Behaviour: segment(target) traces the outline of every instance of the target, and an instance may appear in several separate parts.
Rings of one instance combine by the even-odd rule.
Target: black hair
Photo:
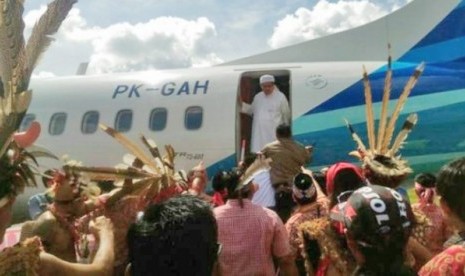
[[[97,182],[97,186],[99,187],[102,192],[102,193],[106,193],[110,192],[114,189],[116,188],[113,180],[102,180]]]
[[[452,211],[456,215],[465,223],[465,205],[463,201],[465,197],[465,158],[461,158],[456,160],[449,163],[442,167],[438,174],[436,186],[437,191],[447,205]]]
[[[389,239],[381,240],[377,246],[367,246],[367,247],[358,245],[358,249],[365,258],[365,262],[357,268],[353,275],[365,275],[363,276],[371,275],[376,276],[405,275],[416,275],[413,270],[405,265],[404,252],[408,239],[403,235],[399,233],[390,235]]]
[[[436,178],[433,174],[429,173],[421,173],[416,175],[414,181],[419,184],[426,188],[432,188],[436,186]]]
[[[324,193],[325,194],[327,194],[326,187],[326,174],[318,171],[314,172],[313,173],[313,177],[315,180],[317,182]]]
[[[244,171],[256,160],[257,156],[257,154],[252,152],[247,154],[246,153],[244,160],[242,168],[239,168],[243,171]]]
[[[136,276],[149,275],[211,275],[213,266],[217,259],[218,243],[217,224],[211,208],[207,203],[195,197],[187,195],[174,197],[161,203],[149,206],[146,210],[141,220],[131,225],[127,235],[129,252],[129,260],[131,264],[131,273]]]
[[[277,126],[276,131],[276,137],[279,138],[290,138],[292,135],[291,127],[287,124],[281,124]]]
[[[366,185],[365,184],[358,174],[351,168],[343,168],[345,169],[340,169],[337,173],[334,178],[334,190],[330,197],[330,203],[329,207],[331,208],[338,203],[337,198],[341,193],[352,190],[356,190],[361,187]]]
[[[222,191],[226,188],[226,184],[224,179],[223,177],[226,172],[224,171],[220,171],[214,175],[212,179],[212,186],[213,190],[217,192]]]

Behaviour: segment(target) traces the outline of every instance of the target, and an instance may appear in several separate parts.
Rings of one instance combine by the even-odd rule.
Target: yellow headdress
[[[402,147],[410,132],[417,122],[418,118],[417,114],[413,113],[408,116],[401,129],[393,141],[395,127],[401,111],[407,99],[424,69],[423,63],[418,66],[415,71],[406,84],[396,104],[391,116],[388,116],[388,108],[391,91],[392,77],[391,58],[389,57],[387,74],[386,73],[381,112],[377,134],[376,135],[371,88],[365,66],[363,71],[364,90],[366,106],[366,118],[368,142],[368,146],[366,146],[350,124],[346,121],[348,127],[355,142],[356,142],[358,149],[350,154],[359,158],[362,162],[366,175],[369,180],[374,178],[378,180],[371,182],[383,182],[374,184],[392,186],[389,181],[399,182],[412,172],[406,160],[403,159],[398,152]]]

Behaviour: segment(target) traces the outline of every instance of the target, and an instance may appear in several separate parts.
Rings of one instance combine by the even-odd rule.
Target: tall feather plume
[[[391,46],[389,43],[388,48],[389,52],[388,63],[388,69],[386,75],[383,92],[382,107],[379,124],[378,128],[377,145],[376,149],[378,153],[383,154],[382,147],[383,144],[388,116],[388,109],[391,91],[392,85],[392,61],[391,50]]]
[[[140,148],[122,134],[118,132],[114,129],[105,125],[101,124],[100,123],[100,128],[108,134],[114,138],[127,149],[135,156],[141,160],[144,164],[148,166],[155,171],[158,171],[157,165],[148,157],[145,154]]]
[[[376,142],[375,139],[374,118],[373,111],[372,93],[370,84],[367,71],[365,66],[363,66],[363,76],[364,90],[365,98],[366,106],[365,104],[366,118],[367,130],[369,146],[370,149],[375,149]]]
[[[132,154],[128,154],[130,153],[123,155],[123,162],[128,165],[132,167],[139,168],[139,169],[143,167],[144,165],[144,163],[138,158]]]
[[[387,155],[389,156],[393,156],[397,153],[404,143],[408,136],[411,131],[416,124],[418,120],[418,117],[416,113],[414,113],[409,115],[405,121],[401,130],[397,136],[391,148],[388,152]]]
[[[367,150],[366,147],[362,141],[360,137],[355,131],[353,127],[348,121],[349,120],[344,119],[347,127],[348,127],[349,130],[353,139],[357,144],[358,149],[364,152],[368,151]]]
[[[63,166],[64,171],[70,174],[85,174],[92,180],[119,180],[128,178],[131,179],[139,179],[151,177],[155,176],[152,174],[136,168],[130,167],[126,169],[122,169],[106,167],[87,167],[76,165],[70,165]]]
[[[8,93],[12,93],[8,83],[11,82],[12,86],[16,86],[18,80],[17,71],[18,65],[23,64],[24,56],[24,40],[23,33],[25,24],[22,19],[23,11],[23,1],[0,0],[0,78],[3,83],[3,97],[8,99]]]
[[[175,152],[172,146],[170,145],[165,145],[165,150],[166,154],[163,158],[163,163],[167,166],[172,170],[174,170],[174,164]]]
[[[34,25],[31,36],[29,38],[26,45],[26,54],[25,75],[30,76],[33,70],[37,64],[41,56],[50,45],[54,38],[52,37],[59,29],[62,23],[77,0],[56,0],[48,4],[47,9],[38,22]],[[29,77],[24,81],[29,84]]]
[[[144,145],[147,147],[154,158],[160,158],[160,152],[157,145],[155,141],[151,139],[147,139],[144,135],[141,135],[141,139]]]
[[[405,105],[407,99],[410,93],[416,84],[419,77],[422,73],[425,66],[422,62],[415,70],[415,71],[408,81],[404,88],[404,89],[399,98],[393,113],[389,121],[388,127],[387,127],[384,140],[383,141],[382,151],[385,152],[390,144],[394,131],[396,122],[404,105]]]

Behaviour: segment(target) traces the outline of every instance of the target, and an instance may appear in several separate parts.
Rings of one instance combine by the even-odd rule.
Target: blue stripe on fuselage
[[[421,48],[453,39],[459,38],[465,36],[465,5],[463,1],[447,16],[429,33],[412,48],[414,49]],[[402,57],[400,60],[404,60]]]
[[[454,63],[452,68],[452,64],[449,66],[443,66],[443,64],[431,64],[427,65],[424,72],[416,86],[412,92],[412,96],[436,93],[440,91],[456,90],[465,88],[465,63]],[[306,115],[329,111],[364,104],[364,94],[363,82],[360,80],[351,86],[327,101],[319,105],[305,114]],[[415,69],[413,66],[405,68],[405,65],[398,69],[393,69],[394,80],[392,84],[392,88],[391,99],[397,99],[401,94],[405,84]],[[386,68],[384,67],[370,75],[370,80],[373,91],[373,101],[378,102],[382,100],[382,92],[384,86],[385,72]]]

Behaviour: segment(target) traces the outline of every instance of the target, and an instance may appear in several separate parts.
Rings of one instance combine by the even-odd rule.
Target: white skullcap
[[[275,81],[275,80],[274,76],[270,75],[266,74],[268,75],[262,75],[260,78],[260,84],[266,83],[270,83],[270,82],[274,83]]]

